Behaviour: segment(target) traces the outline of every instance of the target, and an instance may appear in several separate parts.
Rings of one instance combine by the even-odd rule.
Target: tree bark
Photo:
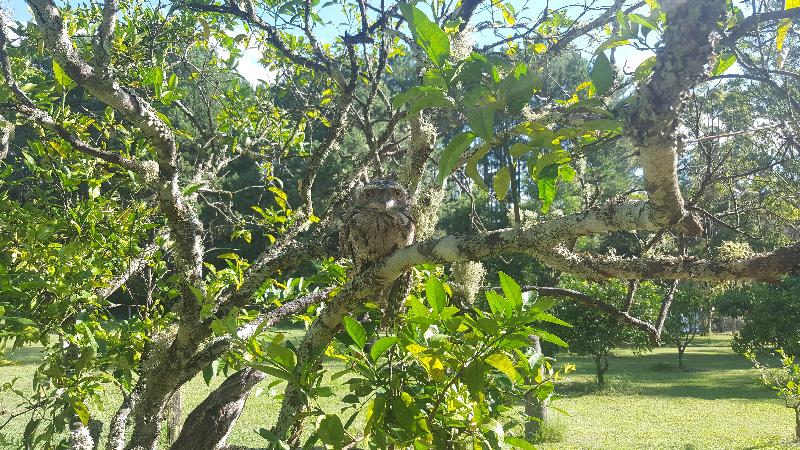
[[[605,386],[605,382],[604,375],[608,368],[608,360],[607,355],[595,355],[594,359],[596,366],[596,375],[598,386],[601,390]]]
[[[795,412],[795,423],[796,427],[795,432],[795,436],[800,442],[800,404],[799,404],[794,408]]]
[[[679,368],[682,369],[684,368],[684,357],[686,346],[683,346],[679,344],[678,347],[678,356]]]
[[[526,439],[531,440],[535,439],[542,427],[549,419],[549,397],[542,400],[537,395],[535,390],[530,390],[525,395],[525,414],[540,420],[528,420],[525,425],[525,433]],[[532,336],[532,349],[535,354],[542,354],[541,342],[539,336]],[[544,368],[539,369],[544,371]]]
[[[171,450],[191,449],[196,450],[216,450],[223,447],[234,423],[240,415],[251,389],[259,382],[265,378],[265,374],[255,369],[247,368],[239,371],[229,377],[198,406],[188,416],[177,439],[171,446]]]
[[[181,389],[179,386],[175,391],[170,398],[166,407],[167,409],[166,413],[167,439],[170,445],[175,442],[180,432],[182,420],[182,402]]]

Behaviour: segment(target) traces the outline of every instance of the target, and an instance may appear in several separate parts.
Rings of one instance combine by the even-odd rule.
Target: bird
[[[407,191],[402,185],[393,180],[377,179],[365,184],[355,192],[353,206],[344,218],[339,237],[340,249],[344,256],[349,256],[353,263],[351,276],[355,276],[396,251],[414,243],[416,235],[415,221],[410,209]],[[412,272],[406,271],[380,294],[384,317],[382,323],[384,327],[392,322],[401,308],[408,293]]]
[[[404,187],[395,181],[383,179],[376,179],[365,184],[356,191],[353,206],[344,219],[339,238],[340,246],[343,254],[353,260],[353,273],[358,274],[371,265],[396,251],[413,243],[415,238],[415,222],[410,210],[407,193]]]

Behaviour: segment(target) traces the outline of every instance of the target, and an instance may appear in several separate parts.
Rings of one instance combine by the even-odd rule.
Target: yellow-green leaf
[[[352,338],[355,343],[360,349],[364,347],[367,339],[366,332],[361,324],[357,321],[349,317],[344,317],[343,321],[348,335]]]
[[[485,358],[485,362],[508,376],[513,381],[519,380],[519,375],[515,368],[513,363],[509,357],[500,353],[495,353]]]
[[[791,19],[785,18],[779,22],[779,24],[776,35],[776,47],[779,52],[782,48],[785,40],[787,36],[792,23]]]
[[[493,186],[498,200],[503,201],[507,195],[510,187],[510,172],[507,166],[504,166],[499,169],[495,175],[493,181]]]
[[[55,81],[61,86],[65,88],[69,87],[72,82],[71,78],[67,75],[54,58],[52,61],[52,65]]]

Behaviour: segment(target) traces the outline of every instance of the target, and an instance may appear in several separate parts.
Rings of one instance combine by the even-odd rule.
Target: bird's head
[[[408,199],[406,191],[403,186],[396,182],[388,180],[373,180],[360,188],[357,198],[357,206],[359,207],[382,211],[388,211],[397,208],[407,206]]]

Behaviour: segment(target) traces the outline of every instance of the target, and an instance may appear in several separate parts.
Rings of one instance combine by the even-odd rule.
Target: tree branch
[[[247,11],[243,10],[235,3],[231,2],[226,6],[188,2],[181,5],[196,11],[209,12],[231,15],[245,21],[253,26],[267,32],[267,40],[287,58],[299,65],[312,70],[330,74],[331,72],[327,59],[322,63],[316,61],[291,50],[280,35],[279,30],[256,15],[252,3],[247,0]]]
[[[699,222],[685,210],[677,176],[677,149],[676,130],[678,122],[678,114],[683,103],[685,94],[703,75],[705,66],[712,54],[711,35],[726,3],[720,0],[705,0],[691,1],[669,0],[662,3],[668,19],[668,27],[664,35],[664,45],[658,53],[652,78],[639,91],[636,105],[628,119],[628,131],[640,150],[640,158],[650,202],[655,208],[652,220],[666,227],[682,222],[691,221],[699,229]]]

